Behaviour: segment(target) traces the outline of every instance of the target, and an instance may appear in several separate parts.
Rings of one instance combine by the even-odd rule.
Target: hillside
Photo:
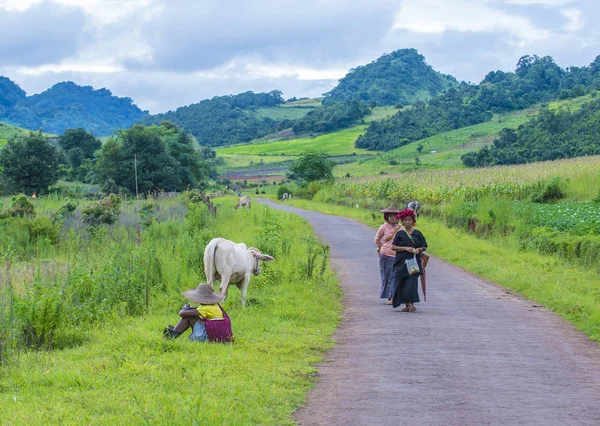
[[[0,148],[4,145],[10,140],[16,138],[22,137],[27,135],[32,131],[25,129],[9,125],[5,123],[0,123]],[[46,136],[54,136],[52,135],[46,134]]]
[[[564,108],[557,111],[547,108],[542,110],[538,117],[525,124],[517,129],[504,129],[493,142],[492,146],[486,146],[475,152],[470,152],[462,156],[463,163],[469,167],[483,167],[499,165],[506,165],[545,161],[600,154],[600,141],[597,137],[600,133],[600,99],[596,98],[590,102],[582,105],[575,111]]]
[[[147,113],[139,109],[130,98],[122,98],[114,96],[108,89],[95,90],[89,86],[79,86],[72,82],[61,82],[40,94],[31,96],[23,96],[25,92],[12,89],[8,96],[3,92],[0,101],[7,105],[4,110],[0,110],[0,120],[32,130],[42,129],[46,132],[59,134],[70,128],[82,128],[96,136],[103,136],[112,134],[115,130],[129,127]],[[0,83],[10,88],[10,80],[3,77]]]
[[[326,94],[323,101],[325,105],[336,102],[346,102],[357,100],[369,104],[374,103],[379,106],[387,106],[400,104],[405,105],[411,104],[417,101],[425,101],[452,87],[456,87],[458,83],[454,77],[437,72],[425,62],[425,58],[414,49],[402,49],[382,56],[369,64],[351,69],[347,75],[341,79],[336,87]]]
[[[579,97],[600,88],[600,56],[587,67],[570,67],[562,70],[549,55],[541,58],[534,55],[521,57],[514,74],[500,71],[490,72],[479,85],[461,83],[459,87],[433,98],[427,103],[417,103],[413,109],[404,110],[387,120],[372,123],[363,136],[357,139],[356,147],[379,151],[387,151],[436,134],[488,121],[494,113],[503,113],[526,109],[537,103]]]
[[[254,93],[250,91],[241,94],[216,97],[160,114],[147,116],[140,120],[140,124],[148,125],[153,124],[159,124],[165,121],[169,121],[195,136],[201,146],[209,146],[213,147],[248,142],[279,130],[281,123],[290,119],[281,118],[288,114],[293,117],[294,111],[290,114],[285,110],[278,112],[279,116],[275,119],[270,117],[275,115],[273,109],[284,102],[280,91],[274,90],[268,93]]]
[[[0,116],[5,113],[8,109],[12,108],[15,104],[22,100],[26,98],[26,93],[16,84],[9,79],[5,77],[0,76]]]

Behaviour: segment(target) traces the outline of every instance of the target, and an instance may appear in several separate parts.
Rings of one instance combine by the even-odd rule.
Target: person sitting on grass
[[[191,301],[199,304],[199,307],[191,307],[188,303],[180,310],[179,315],[182,319],[174,327],[170,325],[164,329],[163,334],[165,338],[178,338],[182,333],[191,328],[192,332],[189,338],[192,341],[198,341],[203,342],[209,339],[204,323],[200,318],[213,319],[223,319],[223,312],[218,303],[224,301],[224,296],[214,292],[212,287],[207,283],[200,283],[197,288],[183,292],[182,296]]]

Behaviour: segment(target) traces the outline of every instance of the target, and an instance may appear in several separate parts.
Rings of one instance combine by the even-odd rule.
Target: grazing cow
[[[288,193],[284,193],[282,196],[282,201],[287,201],[289,199],[289,195]]]
[[[207,281],[213,287],[215,280],[220,280],[220,293],[227,297],[228,287],[230,283],[234,283],[241,291],[242,304],[245,306],[247,289],[250,281],[251,274],[258,275],[260,272],[260,260],[265,261],[275,260],[272,256],[261,254],[259,250],[253,247],[249,248],[243,243],[235,243],[226,239],[220,238],[215,238],[209,242],[204,251],[204,268]]]
[[[235,207],[235,209],[238,209],[240,207],[246,207],[251,208],[251,201],[250,197],[246,196],[244,196],[239,198],[237,203]]]
[[[420,203],[417,201],[409,201],[406,206],[408,208],[412,210],[414,210],[413,211],[417,217],[420,215],[421,207]]]

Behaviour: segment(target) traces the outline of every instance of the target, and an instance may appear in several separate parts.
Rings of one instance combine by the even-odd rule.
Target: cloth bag
[[[233,342],[233,337],[231,323],[230,319],[224,309],[223,309],[219,303],[218,305],[222,312],[224,318],[210,319],[202,318],[208,337],[208,342]]]

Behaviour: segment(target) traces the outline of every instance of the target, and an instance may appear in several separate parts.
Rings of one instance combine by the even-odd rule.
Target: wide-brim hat
[[[200,283],[196,289],[194,289],[182,292],[182,296],[191,301],[202,304],[214,304],[224,301],[225,296],[218,294],[214,292],[212,287],[207,283]]]
[[[396,214],[400,212],[400,209],[397,207],[393,205],[391,205],[379,211],[382,213],[396,213]]]

